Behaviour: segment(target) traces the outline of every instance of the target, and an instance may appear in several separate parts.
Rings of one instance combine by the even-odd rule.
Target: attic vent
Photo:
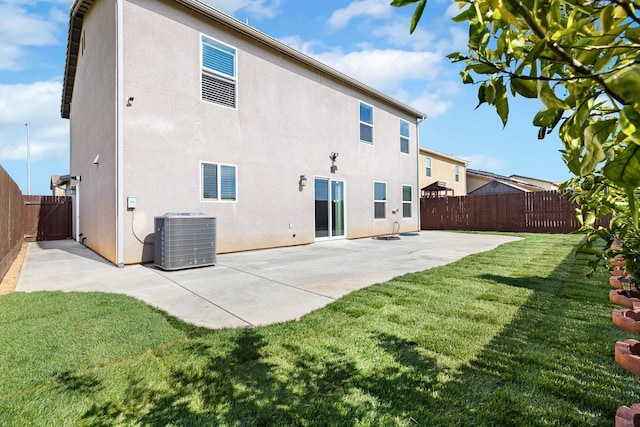
[[[236,87],[235,82],[231,82],[203,73],[202,74],[202,99],[211,102],[234,108],[236,107]]]

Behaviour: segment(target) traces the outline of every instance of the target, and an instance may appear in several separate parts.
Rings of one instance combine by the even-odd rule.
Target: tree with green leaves
[[[469,24],[468,52],[456,52],[447,56],[454,62],[464,62],[461,74],[463,83],[478,85],[478,106],[485,104],[493,106],[505,126],[509,115],[509,95],[539,99],[543,107],[532,119],[540,139],[556,132],[563,144],[562,157],[575,177],[562,185],[566,195],[582,207],[578,214],[587,237],[581,251],[594,254],[593,268],[616,253],[622,253],[627,260],[627,268],[640,280],[640,235],[639,231],[640,189],[640,2],[631,0],[585,1],[541,0],[455,0],[460,11],[453,21]],[[427,0],[393,0],[390,5],[398,7],[417,3],[409,32],[414,31],[424,12]],[[612,214],[610,226],[606,228],[595,228],[595,218]],[[612,252],[611,243],[618,239],[624,243],[621,251]],[[594,243],[602,239],[605,243],[604,250],[596,250]]]

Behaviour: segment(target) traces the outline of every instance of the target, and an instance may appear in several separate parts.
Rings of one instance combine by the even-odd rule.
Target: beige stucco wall
[[[464,161],[455,159],[449,156],[442,155],[434,151],[421,148],[420,151],[419,166],[418,170],[421,189],[437,181],[445,182],[447,187],[454,190],[454,196],[463,196],[467,194],[466,169],[466,164]],[[426,158],[431,158],[432,169],[430,177],[426,175]],[[455,182],[455,166],[459,166],[459,181]]]
[[[219,253],[232,251],[309,243],[314,242],[314,176],[345,180],[346,189],[346,231],[348,239],[391,233],[397,220],[401,232],[418,230],[417,141],[416,119],[288,59],[256,42],[236,36],[198,16],[158,1],[134,0],[125,4],[124,56],[125,60],[124,98],[135,97],[133,105],[124,109],[124,197],[137,197],[137,210],[125,212],[124,240],[125,264],[152,260],[153,217],[169,212],[201,212],[217,216]],[[200,100],[200,37],[201,33],[237,48],[238,82],[238,109],[232,109]],[[201,161],[237,165],[237,202],[201,202],[200,165]],[[374,106],[374,146],[359,142],[359,99]],[[373,181],[386,181],[388,198],[386,220],[373,220]],[[411,151],[409,155],[400,153],[399,118],[411,122]],[[402,184],[413,185],[412,219],[402,219]],[[339,152],[337,173],[330,173],[330,152]],[[300,190],[298,183],[301,173],[308,177],[308,186]]]
[[[467,177],[467,193],[470,193],[492,181],[492,178],[470,174]]]
[[[78,187],[79,197],[73,198],[79,202],[80,221],[79,228],[84,243],[111,261],[116,263],[116,242],[115,229],[116,225],[115,188],[116,173],[115,154],[116,129],[115,114],[116,73],[115,5],[114,0],[102,0],[95,3],[84,18],[84,52],[80,46],[74,84],[74,96],[71,104],[70,119],[71,148],[70,174],[82,176]],[[92,164],[98,154],[100,156],[98,165]]]

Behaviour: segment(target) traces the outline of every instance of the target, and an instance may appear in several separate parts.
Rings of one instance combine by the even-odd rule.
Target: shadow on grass
[[[607,426],[613,423],[618,406],[640,402],[640,380],[616,365],[613,359],[613,350],[615,342],[626,337],[626,333],[612,325],[606,277],[599,275],[592,281],[585,277],[585,269],[579,268],[572,253],[547,277],[511,277],[489,274],[477,276],[482,279],[509,286],[534,291],[525,305],[521,306],[513,320],[482,351],[472,362],[464,367],[440,392],[438,410],[430,415],[430,425],[521,426],[547,426],[551,425],[580,426]]]
[[[363,375],[353,361],[337,348],[325,348],[328,357],[323,357],[296,345],[287,345],[286,350],[292,365],[284,372],[273,364],[266,362],[262,353],[265,343],[257,330],[242,330],[237,336],[228,354],[214,356],[219,350],[204,342],[187,342],[184,349],[197,362],[204,362],[200,369],[195,369],[192,363],[171,365],[170,388],[162,390],[148,386],[143,377],[131,376],[122,396],[94,406],[84,414],[83,422],[93,426],[138,425],[148,426],[167,425],[235,425],[258,426],[285,425],[353,425],[362,422],[366,425],[395,425],[398,417],[415,407],[428,403],[432,385],[422,380],[429,371],[435,378],[436,362],[418,351],[414,342],[408,342],[392,335],[381,333],[376,337],[380,349],[389,355],[400,365],[401,369],[385,368],[373,375]],[[59,379],[72,388],[78,381],[68,375]]]
[[[107,387],[93,377],[86,381],[67,373],[58,377],[63,387],[99,394],[81,422],[97,426],[132,425],[152,426],[161,425],[329,425],[540,426],[563,425],[587,426],[612,425],[617,406],[640,402],[640,382],[615,365],[612,356],[614,342],[625,337],[610,322],[611,307],[606,296],[606,286],[598,287],[575,274],[575,258],[571,254],[547,277],[526,277],[526,268],[518,278],[495,274],[478,276],[484,283],[529,289],[533,292],[508,324],[467,363],[446,363],[456,355],[434,354],[421,346],[419,337],[430,331],[433,325],[417,325],[397,330],[371,326],[371,319],[363,320],[336,310],[336,317],[349,318],[338,328],[338,321],[315,330],[304,321],[287,326],[292,339],[273,340],[270,335],[275,329],[261,328],[242,330],[209,333],[199,328],[186,330],[189,339],[176,348],[152,354],[163,373],[162,385],[153,382],[134,366],[121,376],[128,382],[118,396],[99,393]],[[351,333],[360,328],[361,341],[347,349],[344,341],[332,341],[330,335]],[[394,318],[381,309],[379,316],[392,323]],[[387,299],[390,306],[394,297],[391,292]],[[404,280],[405,293],[409,282]]]

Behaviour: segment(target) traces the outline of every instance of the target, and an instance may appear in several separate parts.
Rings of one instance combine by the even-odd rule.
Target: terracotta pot
[[[622,241],[616,240],[614,241],[613,241],[610,247],[613,250],[621,250],[623,245]]]
[[[640,292],[636,290],[630,291],[621,290],[615,289],[617,290],[611,290],[609,294],[609,298],[611,302],[633,309],[634,307],[634,302],[640,306]]]
[[[610,263],[612,266],[616,266],[623,267],[626,265],[626,262],[623,256],[617,256],[610,259]]]
[[[616,413],[615,422],[615,427],[640,427],[640,404],[633,404],[631,407],[623,406],[619,408]]]
[[[610,286],[615,287],[613,288],[621,289],[622,287],[622,285],[619,279],[621,278],[619,276],[615,276],[611,275],[609,279]]]
[[[612,313],[612,320],[615,325],[620,328],[628,332],[636,334],[640,334],[640,313],[629,309],[621,309],[619,310],[614,310]]]
[[[610,272],[611,275],[616,276],[623,276],[626,274],[625,267],[615,266],[614,266]]]
[[[622,367],[635,375],[640,376],[640,341],[630,339],[626,339],[628,340],[615,342],[615,361]]]

